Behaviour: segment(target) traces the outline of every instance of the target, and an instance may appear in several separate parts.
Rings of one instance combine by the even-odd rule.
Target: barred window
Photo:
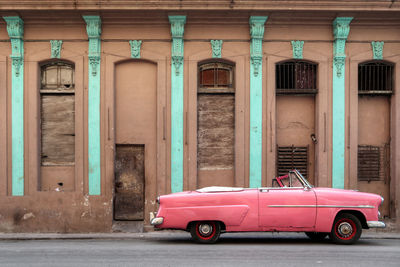
[[[72,165],[75,161],[75,96],[74,73],[74,65],[63,61],[55,61],[41,66],[40,110],[41,112],[41,166],[58,165]]]
[[[358,65],[358,94],[370,94],[374,95],[379,94],[389,95],[393,93],[393,74],[394,64],[384,61],[373,60],[373,61],[364,62]]]
[[[276,94],[315,94],[318,92],[317,85],[317,64],[308,61],[298,60],[292,60],[281,62],[276,64]]]

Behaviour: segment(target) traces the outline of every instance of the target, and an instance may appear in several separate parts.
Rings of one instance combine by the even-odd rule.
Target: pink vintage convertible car
[[[375,228],[384,228],[385,224],[378,220],[379,214],[378,208],[383,202],[383,198],[379,195],[339,189],[325,188],[314,188],[307,181],[296,169],[285,175],[274,179],[272,187],[253,189],[249,189],[233,187],[208,187],[193,191],[183,192],[160,196],[157,200],[159,207],[157,214],[151,219],[151,223],[157,229],[179,229],[189,231],[194,240],[201,243],[213,243],[217,241],[221,232],[272,231],[304,232],[312,239],[316,240],[325,238],[328,234],[334,242],[342,244],[351,244],[357,241],[360,237],[362,229]]]

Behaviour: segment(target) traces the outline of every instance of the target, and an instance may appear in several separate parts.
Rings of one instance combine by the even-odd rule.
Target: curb
[[[0,241],[15,240],[94,240],[98,239],[109,240],[122,239],[120,240],[140,239],[147,240],[151,239],[182,238],[190,238],[190,234],[182,231],[165,231],[161,232],[130,233],[95,233],[73,234],[51,233],[0,233]],[[235,238],[282,238],[280,239],[306,238],[304,233],[273,232],[257,233],[251,232],[253,233],[233,233],[223,234]],[[374,239],[400,239],[400,233],[366,233],[361,236],[361,239],[365,239],[369,240]]]

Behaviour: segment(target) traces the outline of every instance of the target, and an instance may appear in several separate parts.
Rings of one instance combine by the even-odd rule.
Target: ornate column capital
[[[101,20],[100,16],[83,16],[83,18],[85,21],[87,26],[86,27],[87,32],[89,40],[91,38],[100,38],[101,34]]]
[[[264,25],[268,18],[267,16],[251,16],[249,20],[250,28],[251,43],[250,50],[251,64],[253,65],[254,69],[254,76],[258,76],[259,71],[259,67],[262,63],[262,55],[263,57],[262,45],[264,33],[265,26]]]
[[[24,34],[24,23],[22,19],[20,17],[16,16],[6,16],[2,18],[6,21],[7,25],[7,31],[10,38],[15,38],[22,39]]]
[[[333,49],[334,47],[333,56],[333,60],[334,64],[336,67],[336,73],[338,77],[341,77],[343,70],[346,56],[345,53],[345,46],[346,42],[350,29],[350,22],[351,22],[353,18],[351,17],[337,17],[333,22],[333,30],[334,40]]]
[[[223,41],[221,40],[211,40],[210,43],[211,43],[212,51],[212,57],[215,58],[221,58],[222,56],[222,47]]]
[[[10,17],[3,17],[7,24],[7,31],[11,42],[12,54],[11,53],[12,64],[15,68],[15,77],[19,77],[21,66],[23,65],[24,51],[23,43],[24,27],[24,22],[20,17],[16,16]]]
[[[101,56],[101,38],[100,40],[101,32],[101,18],[98,16],[83,16],[83,18],[87,24],[86,27],[87,32],[89,40],[89,49],[88,54],[89,60],[89,64],[91,68],[91,72],[92,76],[96,76],[98,71],[98,67],[100,64]]]
[[[169,16],[169,21],[171,25],[172,47],[172,52],[171,50],[172,56],[172,63],[175,68],[175,73],[178,77],[180,71],[180,67],[183,63],[184,51],[183,34],[184,36],[184,26],[186,22],[186,16]]]
[[[373,59],[378,60],[383,60],[383,50],[384,42],[382,41],[372,41],[371,44],[373,52]]]
[[[304,41],[291,41],[293,52],[293,58],[296,59],[303,59],[303,51]]]
[[[264,31],[265,27],[264,26],[268,18],[267,16],[251,16],[249,20],[250,28],[250,34],[252,39],[256,38],[261,39],[263,39],[264,35]]]

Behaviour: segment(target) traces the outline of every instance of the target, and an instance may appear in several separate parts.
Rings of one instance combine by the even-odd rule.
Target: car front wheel
[[[202,221],[200,222],[195,222],[191,224],[190,231],[193,240],[199,243],[209,243],[207,244],[215,243],[218,239],[220,235],[221,231],[221,226],[219,222],[209,221]]]
[[[361,224],[358,218],[351,214],[342,214],[337,216],[334,222],[330,235],[331,240],[336,243],[341,244],[352,244],[356,242],[361,236],[362,228]]]

